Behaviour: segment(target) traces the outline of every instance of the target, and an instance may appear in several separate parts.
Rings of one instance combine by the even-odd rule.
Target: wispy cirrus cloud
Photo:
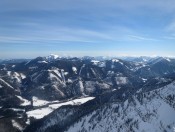
[[[136,0],[129,1],[123,0],[124,1],[118,0],[100,0],[102,1],[96,0],[74,0],[74,2],[71,1],[73,0],[63,0],[65,1],[55,0],[50,1],[48,0],[36,0],[38,1],[30,0],[31,1],[16,0],[10,1],[12,0],[4,0],[6,1],[2,1],[0,7],[4,10],[30,10],[28,9],[35,10],[62,10],[85,9],[92,9],[96,8],[96,10],[103,8],[103,9],[115,7],[113,8],[121,8],[125,10],[135,9],[136,8],[145,7],[154,8],[166,11],[167,10],[174,10],[175,8],[175,4],[174,0],[166,0],[168,1],[160,0],[153,0],[155,1],[149,0],[144,1]]]
[[[160,41],[158,39],[146,37],[144,36],[130,35],[127,36],[132,40],[133,39],[134,40],[147,41]]]
[[[174,35],[175,33],[175,20],[174,20],[168,24],[165,29],[167,31]]]
[[[38,0],[36,1],[32,0],[28,1],[20,0],[3,0],[0,5],[0,43],[1,47],[0,52],[7,50],[10,54],[14,49],[20,52],[24,50],[30,50],[31,54],[36,50],[41,48],[44,53],[56,50],[60,51],[69,50],[75,54],[73,50],[77,52],[83,50],[92,51],[95,47],[100,53],[109,52],[114,49],[118,52],[122,51],[124,55],[127,50],[133,50],[133,53],[141,54],[140,51],[145,49],[141,48],[146,45],[147,50],[145,52],[152,54],[152,52],[161,54],[165,52],[173,53],[172,48],[174,44],[173,34],[175,34],[174,14],[175,10],[175,0],[147,0],[143,1],[137,0],[100,0],[66,0],[62,1],[58,0]],[[158,52],[158,50],[163,50],[162,52]],[[37,51],[41,53],[41,50]],[[150,48],[152,51],[149,52]],[[18,45],[16,49],[14,48]]]

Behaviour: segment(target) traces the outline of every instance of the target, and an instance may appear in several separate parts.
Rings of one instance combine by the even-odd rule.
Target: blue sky
[[[173,0],[61,0],[30,0],[26,1],[22,0],[0,0],[0,59],[9,58],[32,58],[38,56],[45,56],[53,53],[61,55],[81,56],[85,55],[96,56],[102,55],[109,56],[140,56],[144,55],[149,56],[175,56],[175,1]]]

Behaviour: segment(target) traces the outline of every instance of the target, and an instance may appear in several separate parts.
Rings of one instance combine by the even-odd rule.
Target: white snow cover
[[[20,73],[21,78],[24,79],[27,77],[22,73]]]
[[[9,79],[15,80],[19,83],[21,83],[21,75],[19,73],[15,72],[7,71],[7,75],[11,78]]]
[[[40,119],[54,111],[56,109],[64,105],[79,105],[84,103],[90,100],[94,99],[94,97],[86,97],[82,98],[76,99],[62,103],[58,103],[54,102],[56,103],[52,102],[53,103],[55,104],[52,104],[47,107],[42,108],[30,111],[27,112],[27,116],[29,117],[33,117],[37,119]]]
[[[64,69],[61,69],[61,75],[63,82],[67,82],[65,80],[65,75],[64,77],[65,74]]]
[[[166,60],[170,62],[171,61],[168,57]]]
[[[85,64],[83,64],[80,69],[79,74],[80,76],[81,74],[82,69],[85,67]]]
[[[164,57],[163,58],[169,62],[171,62],[170,58]]]
[[[23,130],[23,128],[19,123],[14,120],[10,120],[12,121],[13,128],[14,127],[21,131]]]
[[[38,61],[38,63],[49,63],[46,61]]]
[[[78,85],[80,89],[79,89],[82,94],[84,92],[84,88],[82,80],[79,80]]]
[[[109,71],[108,70],[107,75],[113,75],[114,73],[114,71]]]
[[[159,89],[144,93],[135,95],[129,100],[124,101],[123,103],[117,102],[112,103],[101,108],[87,115],[82,118],[68,129],[67,132],[89,131],[90,132],[104,132],[108,131],[113,132],[119,131],[124,132],[134,131],[135,132],[164,132],[162,131],[172,132],[174,131],[175,123],[175,106],[174,108],[175,100],[173,99],[169,100],[168,97],[173,96],[175,95],[175,83],[172,83],[168,85]]]
[[[17,112],[21,111],[25,112],[25,110],[24,109],[14,108],[8,108],[10,109]]]
[[[31,61],[30,59],[25,65],[29,64]]]
[[[11,71],[7,71],[7,75],[10,76],[11,75]]]
[[[30,117],[34,117],[36,119],[40,119],[49,114],[53,111],[51,108],[47,107],[46,108],[42,108],[30,111],[27,112],[27,116]]]
[[[38,74],[38,72],[37,72],[31,75],[31,77],[32,81],[37,83],[38,81],[38,77],[39,79],[42,75],[42,73]]]
[[[142,78],[143,82],[146,82],[147,80],[148,79]]]
[[[91,62],[95,65],[96,65],[101,61],[95,60],[91,60]]]
[[[94,76],[96,76],[96,73],[93,68],[90,68]]]
[[[21,106],[24,106],[31,105],[31,102],[29,100],[25,99],[20,96],[15,95],[24,103],[21,103]]]
[[[127,82],[127,77],[116,77],[115,76],[116,82],[118,85],[122,84],[126,84]]]
[[[100,67],[106,67],[106,63],[101,61],[95,60],[90,61],[95,65],[99,66]]]
[[[72,83],[73,81],[70,79],[67,80],[68,83]]]
[[[118,62],[122,65],[124,65],[123,62]]]
[[[59,55],[52,54],[47,57],[46,58],[46,59],[53,60],[59,58]]]
[[[9,88],[14,89],[13,87],[2,79],[0,77],[0,83],[3,83],[9,87]]]
[[[84,97],[86,98],[74,99],[74,100],[63,103],[55,104],[49,105],[50,108],[55,109],[56,109],[64,105],[77,105],[82,104],[90,100],[94,99],[94,97]]]
[[[61,73],[60,73],[58,68],[53,68],[52,70],[48,70],[49,72],[53,72],[58,76],[61,78]]]
[[[99,62],[98,65],[100,67],[106,67],[106,63],[104,62]]]
[[[112,59],[112,62],[119,62],[119,60],[117,59]]]
[[[76,67],[72,67],[72,71],[73,70],[76,75],[77,73],[77,68]]]
[[[56,70],[49,70],[49,71],[53,71],[55,74],[52,73],[52,72],[49,73],[49,77],[51,80],[56,79],[58,83],[59,82],[59,83],[62,83],[62,81],[59,79],[62,78],[60,73],[59,73],[59,71]],[[55,75],[55,74],[57,74]],[[58,77],[60,77],[58,78]]]
[[[48,104],[49,102],[45,100],[38,99],[37,97],[33,96],[32,98],[33,102],[33,106],[42,106]]]
[[[69,73],[68,72],[64,72],[64,75],[68,75]]]

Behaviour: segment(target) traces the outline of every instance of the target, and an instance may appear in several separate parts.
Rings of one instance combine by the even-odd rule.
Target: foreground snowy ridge
[[[144,93],[132,96],[131,98],[122,103],[112,103],[105,106],[82,118],[68,129],[67,132],[78,132],[82,131],[93,132],[103,132],[101,131],[108,132],[106,131],[114,132],[118,131],[123,132],[130,131],[139,132],[143,131],[144,132],[150,131],[148,132],[158,132],[162,131],[173,132],[173,127],[175,127],[175,82],[159,89]]]

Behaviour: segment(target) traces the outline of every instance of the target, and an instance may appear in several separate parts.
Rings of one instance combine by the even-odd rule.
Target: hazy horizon
[[[0,58],[0,60],[9,60],[13,59],[11,60],[16,59],[27,59],[31,60],[29,59],[34,59],[38,57],[48,57],[53,55],[53,56],[55,55],[61,58],[68,57],[72,58],[77,57],[77,58],[88,57],[95,57],[93,58],[103,57],[105,60],[105,58],[108,59],[116,58],[120,59],[127,58],[137,58],[141,57],[156,58],[161,57],[166,58],[170,58],[175,59],[175,56],[161,56],[155,55],[151,56],[141,55],[142,56],[138,55],[132,55],[134,56],[130,55],[94,55],[96,56],[90,55],[79,55],[79,56],[66,54],[62,55],[64,54],[49,54],[45,55],[41,55],[30,57],[32,56],[28,57],[24,56],[26,57],[14,57],[4,58]]]

